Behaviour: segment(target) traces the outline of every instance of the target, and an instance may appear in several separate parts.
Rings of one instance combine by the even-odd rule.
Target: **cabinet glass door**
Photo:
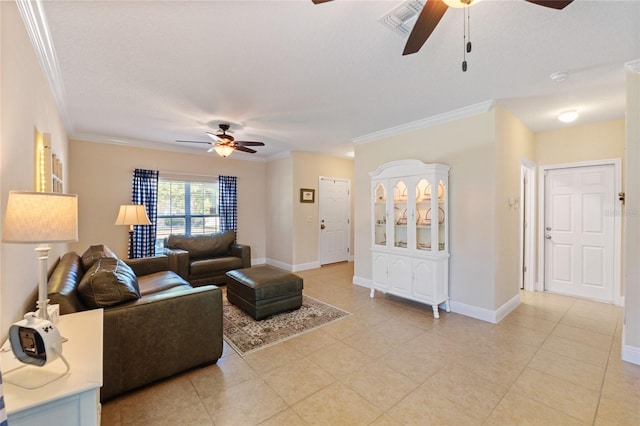
[[[445,246],[446,242],[446,227],[445,220],[446,216],[445,211],[445,193],[446,193],[444,184],[441,180],[438,184],[438,211],[439,209],[438,218],[438,224],[437,228],[438,236],[437,240],[438,242],[438,250],[443,251],[447,249]]]
[[[416,188],[416,249],[421,250],[431,250],[431,239],[430,212],[431,206],[430,183],[425,179],[420,179]]]
[[[408,190],[406,184],[402,181],[397,181],[394,187],[394,247],[407,248],[407,235],[408,213]]]
[[[386,206],[387,200],[386,190],[383,184],[380,183],[375,186],[374,195],[374,244],[383,246],[386,245],[387,236],[386,225],[387,219],[386,214],[387,210]]]

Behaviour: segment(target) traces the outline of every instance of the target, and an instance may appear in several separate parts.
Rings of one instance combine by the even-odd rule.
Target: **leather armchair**
[[[250,246],[235,243],[235,231],[230,230],[222,233],[214,234],[189,236],[179,235],[171,235],[164,240],[164,254],[168,256],[170,267],[193,286],[226,284],[225,273],[231,270],[251,267],[251,251]]]

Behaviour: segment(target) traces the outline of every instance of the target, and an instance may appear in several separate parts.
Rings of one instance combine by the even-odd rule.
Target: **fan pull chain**
[[[462,71],[466,72],[468,68],[466,58],[466,53],[470,53],[472,49],[472,44],[470,40],[470,14],[468,5],[470,2],[463,8],[463,54]],[[467,33],[469,36],[469,41],[467,41]]]

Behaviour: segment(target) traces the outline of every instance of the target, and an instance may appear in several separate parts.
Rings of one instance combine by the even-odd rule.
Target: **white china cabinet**
[[[426,164],[418,160],[400,160],[383,164],[370,174],[372,205],[372,284],[370,296],[374,297],[376,290],[431,305],[434,318],[439,318],[438,305],[444,303],[446,311],[450,313],[448,286],[449,253],[448,220],[448,184],[449,166],[438,164]]]

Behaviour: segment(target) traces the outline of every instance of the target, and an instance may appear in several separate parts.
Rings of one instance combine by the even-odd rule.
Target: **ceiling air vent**
[[[402,3],[387,14],[378,19],[378,21],[400,36],[406,38],[410,33],[420,12],[423,8],[427,0],[409,0]]]

